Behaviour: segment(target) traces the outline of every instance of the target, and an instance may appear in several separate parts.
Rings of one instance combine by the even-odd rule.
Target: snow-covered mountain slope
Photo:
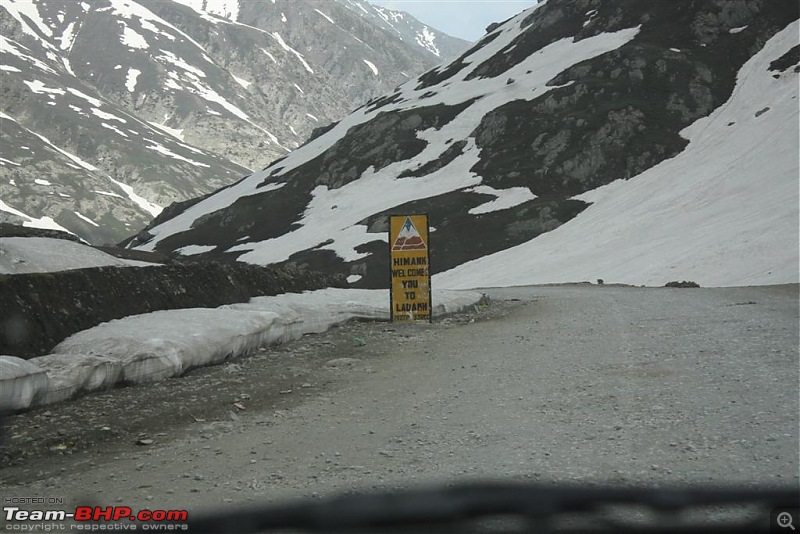
[[[431,28],[407,13],[375,5],[365,1],[355,0],[333,0],[380,29],[384,30],[409,44],[420,53],[439,63],[454,58],[469,46],[469,42],[446,34]],[[254,10],[249,10],[241,0],[174,0],[193,8],[196,11],[237,22],[250,22]],[[360,30],[352,33],[352,20],[343,16],[338,6],[331,6],[332,0],[323,0],[315,2],[305,2],[319,15],[346,32],[356,35],[363,34]],[[294,0],[271,1],[282,14],[281,22],[285,23],[286,12],[296,14],[292,5],[298,3]],[[307,9],[300,13],[310,13]],[[336,20],[330,14],[335,14]]]
[[[435,69],[360,108],[322,134],[269,167],[162,220],[131,244],[145,250],[174,251],[262,264],[284,262],[360,276],[358,287],[383,287],[388,283],[387,214],[430,213],[432,267],[438,275],[435,282],[459,287],[597,278],[618,282],[659,284],[694,273],[703,282],[718,285],[797,281],[786,267],[797,264],[797,159],[798,7],[795,3],[704,0],[695,2],[550,0],[507,21],[450,64]],[[766,256],[741,268],[721,265],[735,241],[743,243],[735,252]],[[548,258],[529,257],[526,250],[547,250]],[[578,259],[597,264],[578,268]],[[632,269],[618,265],[626,257]],[[719,274],[698,276],[711,268]],[[488,255],[482,264],[468,262]]]
[[[94,242],[118,241],[145,225],[165,205],[211,192],[295,149],[314,129],[337,119],[370,98],[387,91],[437,63],[437,59],[417,46],[409,45],[337,3],[308,0],[287,2],[103,0],[91,2],[65,2],[54,0],[10,0],[0,5],[0,68],[3,82],[0,97],[2,148],[0,159],[0,219],[64,228]]]
[[[46,72],[24,74],[17,77],[4,76],[3,87],[23,97],[0,114],[0,141],[3,145],[0,172],[0,220],[19,222],[27,226],[65,230],[95,242],[113,242],[145,225],[173,200],[186,198],[233,181],[249,170],[208,151],[183,143],[115,105],[76,79],[66,86]],[[12,58],[3,58],[5,67],[13,66]]]
[[[429,27],[407,13],[390,9],[358,0],[335,0],[360,16],[365,18],[377,26],[397,35],[401,40],[418,47],[442,62],[455,58],[469,46],[469,42],[448,35]]]
[[[619,180],[579,196],[592,205],[565,225],[524,244],[467,263],[435,277],[434,283],[448,288],[475,287],[488,283],[500,286],[602,279],[642,285],[659,285],[671,280],[688,279],[706,286],[740,286],[798,282],[799,169],[798,164],[798,79],[796,70],[778,74],[769,64],[796,45],[800,26],[796,21],[770,40],[740,71],[736,87],[728,102],[681,132],[691,142],[682,153],[653,167],[630,181]]]

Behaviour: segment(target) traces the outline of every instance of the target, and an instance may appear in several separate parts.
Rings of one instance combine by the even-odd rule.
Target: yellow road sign
[[[400,215],[390,217],[389,237],[390,251],[390,267],[391,283],[390,296],[391,316],[393,321],[431,321],[431,291],[429,261],[429,228],[427,215]]]

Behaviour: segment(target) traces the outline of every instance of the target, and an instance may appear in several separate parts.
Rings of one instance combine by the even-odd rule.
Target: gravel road
[[[207,510],[231,503],[272,502],[300,496],[320,496],[344,491],[416,486],[422,483],[505,477],[551,482],[674,484],[695,483],[799,486],[798,286],[698,289],[615,287],[583,284],[485,290],[493,301],[488,307],[426,325],[353,323],[230,363],[152,385],[118,389],[12,417],[7,428],[0,479],[3,496],[62,496],[70,503],[120,504],[141,508]]]

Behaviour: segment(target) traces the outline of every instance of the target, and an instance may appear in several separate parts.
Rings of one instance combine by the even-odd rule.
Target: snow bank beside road
[[[249,302],[218,307],[168,310],[132,316],[108,322],[75,334],[56,346],[52,354],[27,360],[9,356],[0,356],[0,410],[21,410],[68,399],[80,393],[109,387],[118,383],[137,384],[179,375],[193,368],[215,364],[253,351],[261,346],[286,342],[308,333],[319,333],[334,325],[352,319],[389,320],[389,290],[324,289],[305,293],[253,298]],[[460,311],[479,302],[482,296],[479,292],[433,291],[434,316]]]

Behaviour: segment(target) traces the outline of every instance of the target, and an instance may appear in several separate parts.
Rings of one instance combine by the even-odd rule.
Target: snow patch
[[[45,22],[38,11],[37,4],[28,0],[3,0],[3,7],[10,15],[18,21],[24,33],[32,36],[44,45],[49,45],[48,41],[41,39],[39,33],[49,37],[53,37],[52,29]],[[29,23],[29,21],[33,23],[33,28]]]
[[[177,129],[166,126],[167,125],[163,123],[159,123],[148,121],[149,124],[162,131],[180,140],[181,141],[185,141],[183,134],[184,129]],[[163,121],[166,122],[167,118]]]
[[[106,120],[113,120],[118,121],[126,125],[127,121],[119,117],[113,114],[104,112],[96,108],[91,108],[91,113],[100,118]]]
[[[207,0],[206,5],[206,10],[211,13],[235,22],[238,20],[239,12],[239,0]]]
[[[97,190],[93,190],[92,192],[106,196],[123,199],[124,197],[116,193]]]
[[[376,66],[371,62],[363,58],[363,62],[372,70],[373,74],[377,76],[379,72]]]
[[[120,135],[126,138],[130,137],[129,136],[121,130],[118,128],[110,124],[105,122],[101,122],[101,126],[104,128],[111,130]]]
[[[87,101],[96,107],[100,107],[103,103],[98,99],[92,97],[76,89],[67,87],[69,88],[65,89],[72,94]]]
[[[196,88],[190,90],[190,92],[194,92],[206,100],[217,103],[232,114],[248,122],[250,122],[249,116],[239,108],[227,100],[214,90],[207,86],[196,86]]]
[[[146,19],[140,19],[140,23],[142,28],[153,33],[157,35],[163,36],[170,40],[174,42],[177,38],[175,36],[167,32],[163,31],[154,24]]]
[[[144,20],[159,24],[173,30],[204,53],[204,48],[187,34],[158,16],[142,5],[137,2],[131,2],[128,0],[108,0],[111,5],[110,7],[96,10],[97,11],[109,10],[118,15],[126,19],[138,19],[140,23]]]
[[[203,14],[207,13],[225,19],[235,22],[238,20],[239,12],[239,0],[173,0],[189,7],[198,13]],[[206,18],[213,22],[217,22],[212,19]]]
[[[250,82],[231,73],[232,76],[236,82],[246,89],[248,89],[251,84],[252,86],[252,82]]]
[[[239,0],[207,0],[205,9],[209,12],[235,22],[238,20],[239,14]]]
[[[168,78],[165,82],[165,87],[176,90],[182,90],[183,88],[182,86],[177,83],[174,79],[170,78]],[[168,71],[168,75],[174,74],[175,73],[169,72]]]
[[[70,49],[73,43],[75,36],[74,30],[75,26],[75,22],[71,22],[65,29],[59,39],[60,41],[60,49],[63,51]]]
[[[275,57],[268,51],[266,49],[260,48],[261,51],[265,54],[276,64],[278,63]]]
[[[60,57],[61,61],[65,69],[70,75],[75,76],[75,74],[72,68],[68,58],[64,57]]]
[[[335,22],[327,15],[321,11],[317,9],[314,9],[314,11],[315,11],[329,21],[330,23],[335,24]]]
[[[172,158],[180,161],[184,161],[194,166],[199,167],[203,167],[208,168],[211,166],[185,157],[175,153],[168,149],[162,145],[151,139],[146,139],[144,140],[152,145],[146,145],[145,148],[158,152]]]
[[[206,78],[206,73],[190,64],[180,57],[177,56],[171,52],[159,49],[160,55],[154,56],[158,59],[176,66],[183,70],[191,73],[198,77],[202,78]]]
[[[52,272],[93,267],[112,266],[142,266],[155,264],[117,258],[92,247],[69,240],[39,237],[13,237],[4,239],[0,243],[0,274],[16,274],[40,272]],[[97,224],[85,217],[85,219],[92,224]],[[81,214],[75,212],[79,217],[84,218]]]
[[[218,247],[214,245],[189,245],[175,250],[178,253],[182,255],[195,255],[205,253],[213,250]]]
[[[30,91],[36,94],[42,94],[55,95],[65,95],[65,90],[58,88],[49,88],[42,82],[38,80],[28,81],[23,79],[23,83],[28,86]]]
[[[128,198],[142,209],[148,212],[154,217],[158,216],[163,210],[163,208],[136,194],[131,186],[125,184],[110,177],[106,177],[112,182],[125,192]]]
[[[465,190],[473,192],[496,196],[496,199],[485,203],[470,209],[468,213],[475,215],[508,209],[528,201],[535,199],[537,197],[526,187],[514,187],[502,190],[498,190],[485,185],[484,185]]]
[[[132,93],[135,91],[136,86],[138,78],[142,71],[133,68],[129,68],[127,73],[125,86],[128,91]]]
[[[309,73],[313,74],[314,72],[309,65],[305,60],[302,54],[297,51],[289,46],[285,42],[278,32],[274,32],[270,34],[278,43],[284,50],[291,53],[297,57],[301,62],[305,68]]]
[[[39,69],[55,75],[57,73],[52,68],[42,61],[21,51],[18,47],[26,48],[12,40],[8,39],[1,35],[0,36],[0,49],[4,52],[9,53],[27,62],[32,64]]]
[[[42,135],[25,128],[29,132],[37,137],[49,146],[79,166],[90,171],[97,171],[97,168],[73,154],[55,145],[48,139]]]
[[[123,27],[123,33],[121,39],[121,43],[131,48],[142,49],[148,49],[149,45],[146,39],[140,34],[125,24]]]
[[[178,142],[179,145],[188,150],[196,154],[203,155],[207,154],[202,150],[201,150],[195,147],[182,142]]]
[[[416,36],[416,41],[418,45],[419,45],[433,54],[438,57],[440,56],[440,52],[438,48],[435,44],[436,35],[425,25],[421,31]]]
[[[93,221],[93,220],[77,211],[73,211],[79,218],[92,225],[96,227],[100,227],[100,225]]]
[[[23,224],[24,227],[30,227],[44,229],[60,230],[71,234],[73,233],[56,223],[52,218],[45,216],[38,218],[30,216],[12,207],[0,200],[0,211],[3,211],[24,219]],[[3,245],[10,238],[3,238]]]

